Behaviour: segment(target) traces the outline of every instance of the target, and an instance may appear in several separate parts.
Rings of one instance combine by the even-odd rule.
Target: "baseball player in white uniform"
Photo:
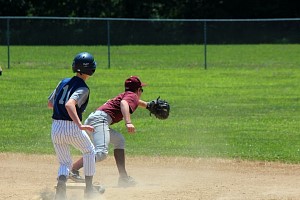
[[[62,80],[48,98],[48,107],[53,109],[51,138],[53,143],[58,160],[60,165],[58,171],[58,183],[57,183],[55,199],[66,199],[66,182],[72,167],[72,160],[70,150],[70,144],[83,153],[83,161],[86,187],[84,192],[85,198],[92,198],[97,193],[99,194],[94,188],[92,183],[95,172],[95,150],[94,146],[86,132],[93,132],[95,127],[88,125],[82,125],[82,114],[88,104],[89,98],[89,88],[85,82],[90,76],[92,76],[96,69],[96,63],[93,56],[86,51],[75,56],[72,67],[73,71],[77,75],[70,78],[66,78]]]

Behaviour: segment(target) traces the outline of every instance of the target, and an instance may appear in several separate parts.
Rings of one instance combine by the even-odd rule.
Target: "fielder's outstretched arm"
[[[133,133],[135,132],[135,128],[131,121],[130,112],[130,110],[128,102],[126,100],[122,100],[120,104],[121,111],[123,116],[124,122],[125,120],[125,125],[127,129],[127,130],[129,133]]]
[[[147,105],[147,102],[143,101],[144,100],[139,100],[139,107],[144,108],[146,109]]]

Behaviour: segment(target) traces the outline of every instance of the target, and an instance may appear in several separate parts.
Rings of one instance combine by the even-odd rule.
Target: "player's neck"
[[[76,76],[84,80],[85,82],[90,76],[86,74],[85,74],[77,73]]]

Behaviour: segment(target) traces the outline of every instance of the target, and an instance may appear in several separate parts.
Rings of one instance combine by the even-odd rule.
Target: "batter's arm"
[[[48,107],[49,109],[53,109],[53,105],[51,101],[48,101]]]
[[[65,106],[70,117],[73,121],[78,127],[82,126],[82,124],[77,114],[76,108],[76,104],[77,104],[76,100],[72,99],[69,99],[65,105]]]
[[[94,128],[92,126],[88,125],[82,125],[82,124],[77,114],[76,107],[77,101],[71,98],[70,98],[65,105],[67,111],[70,117],[75,124],[82,130],[87,130],[85,131],[93,132],[94,130]]]

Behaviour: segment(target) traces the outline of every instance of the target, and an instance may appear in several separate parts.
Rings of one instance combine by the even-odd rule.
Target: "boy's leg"
[[[110,133],[111,142],[114,146],[114,156],[118,170],[119,174],[119,178],[118,185],[122,187],[128,187],[136,185],[136,182],[132,177],[128,176],[126,169],[125,156],[125,139],[122,134],[112,129],[111,128]]]
[[[79,182],[83,183],[85,182],[84,178],[81,177],[79,172],[79,168],[80,170],[83,166],[83,157],[81,157],[81,158],[74,163],[73,162],[72,170],[70,172],[69,178],[75,182]]]
[[[59,176],[57,184],[55,196],[55,200],[65,200],[67,199],[66,192],[66,185],[67,177],[63,175],[62,175],[60,176]]]
[[[55,199],[63,200],[66,199],[66,183],[69,172],[69,170],[72,164],[72,161],[69,146],[65,139],[64,134],[66,132],[56,127],[62,127],[62,122],[60,121],[54,121],[52,125],[51,137],[52,141],[56,154],[58,160],[60,164],[58,172],[57,185],[56,190]]]
[[[91,113],[87,119],[86,118],[85,124],[86,124],[94,126],[95,130],[91,135],[92,135],[92,140],[95,147],[95,158],[96,162],[99,162],[107,158],[108,152],[108,147],[110,140],[109,127],[109,123],[111,123],[111,119],[110,118],[105,112],[100,111],[96,111],[92,113]],[[78,182],[82,182],[85,180],[79,176],[79,171],[77,171],[83,167],[83,158],[81,158],[78,160],[73,164],[72,171],[73,176],[71,177],[74,181]]]
[[[114,156],[118,170],[120,177],[126,177],[128,176],[127,173],[125,165],[125,150],[123,149],[114,149]]]
[[[96,190],[93,185],[93,177],[95,173],[95,151],[94,146],[86,132],[82,131],[82,133],[73,140],[77,140],[72,143],[73,144],[75,148],[79,149],[83,154],[83,160],[82,158],[85,177],[85,181],[86,187],[84,191],[84,197],[88,199],[97,197],[98,194],[104,192],[104,190],[101,192]]]

